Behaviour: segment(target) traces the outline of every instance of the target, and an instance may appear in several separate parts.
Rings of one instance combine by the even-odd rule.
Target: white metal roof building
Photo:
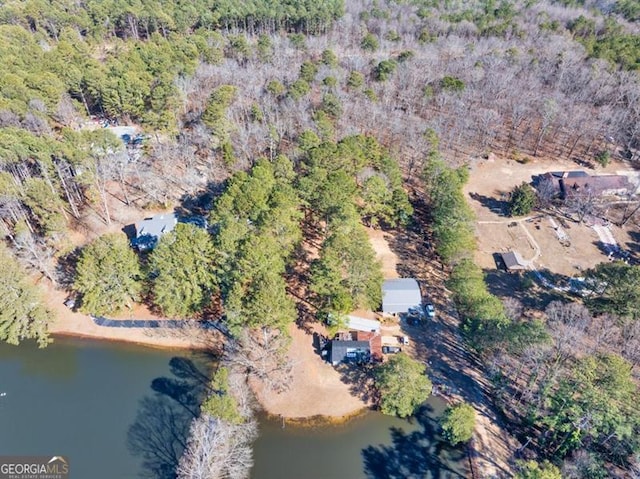
[[[347,326],[349,330],[361,331],[370,332],[372,331],[378,333],[380,332],[380,322],[376,320],[372,320],[359,317],[357,316],[349,315],[347,316],[348,322]]]
[[[382,289],[382,312],[390,314],[404,313],[415,307],[420,307],[422,302],[420,288],[417,281],[412,278],[401,278],[399,279],[390,279],[384,281]]]

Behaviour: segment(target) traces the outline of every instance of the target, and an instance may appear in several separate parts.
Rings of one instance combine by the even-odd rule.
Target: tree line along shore
[[[5,67],[0,74],[0,227],[6,242],[0,249],[0,291],[5,299],[0,314],[0,338],[14,345],[29,338],[46,347],[52,315],[66,310],[43,299],[36,276],[55,286],[48,299],[71,293],[80,312],[103,316],[118,315],[142,303],[160,317],[220,322],[225,345],[221,370],[212,378],[178,475],[187,478],[196,467],[210,468],[212,475],[245,476],[250,468],[255,425],[243,378],[255,377],[275,391],[285,387],[291,366],[287,354],[292,323],[324,322],[359,308],[374,310],[380,305],[382,274],[364,225],[390,231],[417,230],[432,247],[460,317],[461,346],[477,355],[488,375],[492,397],[522,446],[511,459],[520,477],[608,477],[638,471],[640,416],[632,404],[638,389],[638,265],[606,261],[585,273],[596,293],[587,298],[566,297],[531,309],[494,294],[475,260],[474,215],[462,190],[470,175],[467,165],[494,152],[519,164],[556,158],[604,166],[610,161],[637,162],[640,93],[636,1],[524,1],[442,2],[437,0],[276,2],[144,2],[128,5],[113,1],[6,1],[0,8],[0,49]],[[388,414],[410,415],[430,389],[423,365],[401,354],[373,371],[377,405]],[[116,225],[122,217],[173,208],[182,217],[199,216],[206,226],[181,222],[149,251],[137,252]],[[510,215],[546,206],[524,185],[512,194]],[[444,429],[454,443],[470,419],[464,405],[450,411]],[[200,453],[217,440],[224,458],[210,459]],[[412,376],[414,388],[396,389],[400,371]]]

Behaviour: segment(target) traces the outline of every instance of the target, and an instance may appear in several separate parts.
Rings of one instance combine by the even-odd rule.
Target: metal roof
[[[526,264],[517,251],[511,251],[506,253],[500,253],[506,268],[510,270],[526,269]]]
[[[422,302],[421,292],[417,281],[412,278],[402,278],[398,279],[390,279],[384,281],[382,289],[383,296],[382,305],[382,311],[386,313],[401,313],[409,311],[409,309],[420,306]]]
[[[164,234],[173,230],[177,223],[177,218],[174,213],[158,215],[153,217],[144,219],[136,224],[136,234],[137,238],[144,236],[148,236],[158,238]]]
[[[372,320],[363,318],[357,316],[347,315],[348,322],[347,326],[349,330],[364,331],[371,331],[380,332],[380,322],[376,320]]]

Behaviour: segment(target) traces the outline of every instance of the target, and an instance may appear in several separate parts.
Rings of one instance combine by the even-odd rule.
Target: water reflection
[[[26,377],[31,377],[35,376],[45,378],[52,381],[71,381],[76,375],[78,371],[78,355],[79,351],[77,349],[64,347],[57,349],[55,360],[51,360],[48,348],[37,348],[35,341],[24,341],[20,346],[16,346],[3,343],[0,349],[0,361],[6,362],[15,361],[20,365],[20,374]]]
[[[409,420],[386,416],[374,411],[369,412],[342,425],[314,427],[297,427],[287,423],[283,429],[283,420],[262,418],[260,422],[260,435],[254,445],[255,465],[251,475],[252,479],[345,479],[419,478],[448,479],[467,477],[468,463],[463,448],[450,448],[439,438],[437,421],[447,406],[439,397],[430,397],[417,416]]]
[[[179,459],[185,449],[191,420],[198,415],[199,407],[205,394],[209,377],[207,364],[203,355],[196,363],[193,359],[184,357],[173,357],[169,362],[172,377],[157,377],[151,383],[151,388],[154,394],[146,396],[142,399],[134,422],[129,428],[127,436],[127,444],[131,453],[142,458],[143,471],[140,476],[158,479],[174,479]]]
[[[362,450],[362,454],[364,462],[364,471],[367,478],[374,479],[391,479],[422,478],[443,479],[464,478],[464,476],[450,467],[449,464],[464,460],[465,454],[463,448],[453,449],[445,446],[438,434],[438,425],[433,416],[433,407],[426,405],[419,410],[414,419],[420,427],[416,430],[406,433],[402,428],[396,427],[390,428],[391,438],[391,445],[369,446]]]
[[[0,392],[7,391],[7,396],[0,399],[0,453],[17,455],[60,454],[71,458],[74,478],[105,479],[143,477],[174,478],[176,464],[184,446],[187,425],[197,409],[203,384],[208,382],[209,370],[215,363],[211,357],[186,353],[173,360],[167,351],[85,340],[61,338],[44,350],[39,350],[30,342],[17,347],[0,344]],[[284,429],[282,419],[269,420],[261,417],[260,434],[254,445],[255,466],[251,472],[254,479],[347,479],[389,477],[417,477],[427,470],[423,463],[433,467],[421,477],[448,478],[464,476],[468,464],[460,450],[451,450],[436,443],[438,437],[429,437],[436,426],[422,415],[438,418],[446,406],[439,398],[430,398],[425,413],[411,422],[371,412],[342,425],[311,428],[297,428],[287,423]],[[427,451],[415,450],[426,446]]]

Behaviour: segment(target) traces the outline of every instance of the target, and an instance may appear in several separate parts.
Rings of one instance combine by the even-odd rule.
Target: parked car
[[[435,309],[433,304],[430,303],[425,306],[426,313],[429,318],[435,318]]]
[[[425,314],[422,308],[411,308],[404,316],[404,318],[409,325],[419,325],[425,318]]]
[[[385,354],[396,354],[401,352],[401,348],[400,347],[392,346],[383,346],[382,348],[382,352]]]
[[[74,310],[74,309],[76,306],[77,301],[77,297],[75,295],[71,295],[64,301],[64,305],[70,309]]]
[[[408,345],[409,344],[409,340],[408,336],[399,336],[398,339],[400,343],[404,345]]]

